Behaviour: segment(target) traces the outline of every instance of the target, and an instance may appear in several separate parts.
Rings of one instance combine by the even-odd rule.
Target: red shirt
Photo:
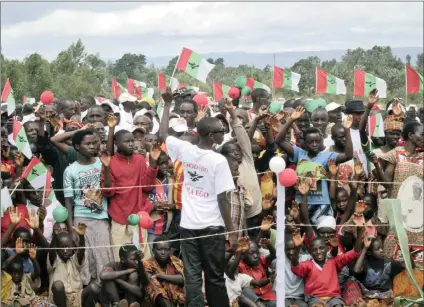
[[[21,227],[25,228],[29,230],[31,229],[29,225],[26,221],[27,218],[29,221],[29,214],[26,205],[22,204],[17,204],[15,207],[21,215],[21,217],[20,221],[16,227],[15,229]],[[3,236],[9,227],[11,223],[10,219],[10,215],[8,210],[7,209],[3,216],[1,219],[1,237],[4,237]]]
[[[111,158],[110,169],[111,181],[112,187],[103,190],[103,195],[110,199],[108,212],[114,221],[120,224],[126,225],[129,214],[136,214],[140,211],[145,211],[150,213],[152,209],[152,204],[148,201],[144,192],[150,192],[156,183],[156,179],[158,168],[154,169],[147,165],[143,156],[134,153],[130,158],[117,153]],[[101,187],[105,189],[104,180],[104,169],[101,178]],[[121,187],[131,187],[133,186],[146,186],[142,188],[118,188]]]
[[[360,253],[356,253],[353,249],[343,254],[337,256],[333,258],[327,259],[323,267],[321,267],[315,262],[311,260],[299,263],[298,266],[291,266],[293,273],[299,277],[304,278],[305,286],[304,294],[320,298],[341,296],[340,286],[338,280],[338,273],[342,270],[344,266],[359,258]]]
[[[241,260],[238,267],[239,272],[251,276],[253,279],[258,281],[267,279],[266,270],[269,266],[266,261],[266,257],[262,256],[261,255],[259,264],[255,267],[251,267],[246,264]],[[276,301],[276,295],[272,288],[272,284],[268,283],[265,287],[259,288],[254,288],[255,293],[263,300],[268,301]]]
[[[173,192],[173,198],[175,205],[176,209],[182,209],[182,190],[184,179],[184,172],[182,163],[179,159],[174,162],[173,171],[173,177],[174,181]]]
[[[341,239],[339,235],[339,231],[341,227],[342,226],[337,226],[336,231],[336,235],[338,239],[338,255],[342,254],[345,252]],[[312,234],[309,238],[306,234],[305,237],[304,242],[308,250],[309,250],[310,246],[310,242],[316,238],[317,237],[315,233],[312,233]],[[333,247],[329,246],[328,251],[331,252],[332,248]]]

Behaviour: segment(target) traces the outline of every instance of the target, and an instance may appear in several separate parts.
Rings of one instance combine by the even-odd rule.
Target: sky
[[[20,59],[36,51],[49,60],[54,59],[60,51],[66,49],[73,42],[81,38],[88,53],[99,53],[103,59],[118,59],[125,53],[141,53],[149,57],[179,54],[182,47],[187,47],[199,53],[241,51],[252,53],[268,53],[290,51],[332,50],[362,47],[369,48],[375,45],[389,45],[393,47],[423,47],[423,2],[412,3],[380,2],[367,3],[341,2],[243,2],[161,2],[157,3],[77,2],[1,2],[1,38],[2,52],[6,57]]]

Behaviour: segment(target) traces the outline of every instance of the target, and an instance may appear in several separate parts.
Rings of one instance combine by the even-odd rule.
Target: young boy
[[[231,250],[227,251],[226,256],[227,264],[225,278],[227,290],[231,306],[234,307],[239,306],[258,307],[262,307],[265,305],[259,301],[259,297],[256,295],[251,287],[263,287],[267,285],[271,282],[269,278],[266,278],[262,280],[256,280],[251,276],[238,272],[238,265],[243,256],[249,249],[249,241],[247,237],[241,237],[238,241],[238,247],[236,251]]]
[[[305,295],[308,306],[312,306],[320,301],[324,301],[328,307],[340,307],[344,306],[344,302],[342,298],[338,278],[338,273],[342,270],[344,266],[349,264],[358,258],[360,255],[362,244],[362,240],[364,229],[357,227],[357,239],[355,243],[354,249],[332,258],[327,258],[328,245],[325,242],[324,238],[318,237],[311,241],[309,250],[313,259],[299,263],[299,253],[304,240],[305,235],[301,236],[298,229],[293,236],[293,241],[296,248],[291,258],[292,270],[295,275],[304,279],[305,285]]]
[[[114,306],[122,300],[126,300],[130,304],[142,299],[143,295],[143,288],[140,287],[140,277],[137,271],[141,269],[143,256],[142,252],[137,249],[135,245],[131,244],[127,244],[120,247],[119,251],[120,261],[110,263],[104,266],[104,270],[100,274],[100,279],[102,283],[102,298],[104,297],[107,302],[101,302],[108,307],[110,303]]]
[[[75,252],[71,234],[64,232],[57,234],[57,245],[58,249],[49,252],[47,262],[47,267],[49,274],[50,285],[49,298],[49,302],[54,304],[58,307],[65,307],[69,306],[80,307],[94,307],[97,301],[100,290],[96,283],[90,283],[87,287],[83,289],[83,285],[81,279],[81,266],[85,257],[85,241],[84,237],[86,230],[86,225],[80,223],[75,229],[79,237],[79,249]]]
[[[7,271],[11,276],[13,283],[10,291],[9,296],[5,302],[5,306],[27,306],[25,305],[37,306],[42,304],[41,300],[36,296],[35,291],[38,290],[41,284],[39,279],[40,273],[40,268],[36,258],[36,247],[33,243],[29,246],[29,250],[24,247],[22,239],[18,238],[16,245],[16,257],[11,257],[5,261],[4,265],[7,267]],[[34,273],[24,273],[24,259],[20,256],[24,253],[28,253],[30,260],[34,267]]]
[[[149,282],[146,288],[146,291],[152,303],[156,306],[184,306],[185,299],[183,263],[179,258],[172,256],[172,252],[170,243],[165,241],[169,239],[165,236],[159,236],[155,238],[152,252],[153,252],[154,257],[144,261],[144,273]]]
[[[27,248],[31,245],[31,235],[30,231],[24,228],[20,227],[21,228],[17,228],[13,234],[13,244],[16,248],[14,249],[7,248],[6,250],[8,257],[8,261],[11,261],[18,256],[19,246],[23,247],[25,250],[19,252],[20,256],[23,260],[23,269],[25,274],[30,273],[34,273],[34,267],[33,263],[29,257],[29,253]]]

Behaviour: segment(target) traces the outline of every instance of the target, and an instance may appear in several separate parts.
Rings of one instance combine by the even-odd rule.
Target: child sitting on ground
[[[364,238],[364,245],[361,254],[354,267],[353,272],[358,281],[362,283],[362,292],[364,300],[371,299],[386,300],[386,302],[393,300],[392,289],[392,283],[395,276],[405,269],[405,263],[393,260],[388,261],[384,261],[383,245],[381,240],[369,237]],[[414,262],[411,256],[411,260],[413,267],[415,264]]]
[[[256,280],[251,276],[238,272],[238,266],[243,256],[249,249],[250,243],[248,237],[241,237],[238,241],[238,246],[236,251],[228,250],[226,254],[226,260],[227,266],[226,268],[225,279],[228,296],[230,301],[231,307],[243,306],[252,307],[263,307],[265,305],[259,301],[259,296],[256,295],[251,287],[258,287],[260,288],[270,284],[271,280],[268,278],[261,280]]]
[[[47,268],[49,275],[50,286],[49,297],[49,301],[59,307],[65,307],[69,306],[78,307],[82,306],[87,307],[94,307],[97,301],[100,290],[96,283],[91,283],[84,290],[81,278],[81,266],[85,257],[85,242],[84,235],[86,231],[86,225],[80,222],[75,230],[79,237],[79,247],[75,253],[74,245],[71,234],[64,232],[57,234],[57,248],[49,252],[47,262]]]
[[[309,260],[304,262],[299,263],[299,253],[304,241],[305,233],[302,237],[297,229],[293,235],[293,241],[296,247],[291,259],[292,269],[293,273],[299,277],[303,278],[305,283],[305,295],[308,306],[311,306],[323,300],[328,307],[340,307],[344,306],[344,302],[341,296],[340,285],[338,279],[338,273],[342,270],[344,266],[352,262],[360,256],[364,231],[363,227],[357,227],[357,239],[355,243],[354,249],[343,254],[338,255],[332,258],[327,257],[328,248],[324,238],[318,237],[310,241],[310,246],[309,250],[313,260]]]
[[[4,264],[7,269],[7,271],[10,275],[13,283],[11,288],[10,288],[7,300],[2,300],[6,307],[13,306],[13,307],[22,306],[49,306],[46,302],[42,302],[40,298],[35,293],[40,287],[41,282],[39,278],[40,274],[40,268],[36,258],[36,247],[34,244],[30,244],[28,249],[23,246],[23,242],[21,238],[18,238],[16,245],[16,256],[8,258]],[[24,260],[21,255],[25,253],[29,254],[29,258],[33,265],[34,269],[34,273],[24,273]]]
[[[152,251],[153,253],[153,257],[147,260],[143,261],[143,280],[147,279],[148,283],[146,287],[146,292],[151,302],[156,306],[162,307],[179,306],[184,306],[185,302],[184,275],[184,271],[183,262],[178,258],[172,255],[171,245],[166,236],[161,235],[155,238]]]
[[[126,300],[132,307],[139,306],[134,304],[137,300],[141,300],[143,296],[142,289],[140,285],[138,270],[140,265],[142,265],[143,253],[137,249],[135,245],[131,244],[128,244],[121,246],[119,252],[120,262],[113,262],[104,266],[104,270],[100,274],[100,279],[102,283],[102,298],[105,297],[105,302],[101,302],[106,306],[110,304],[115,305],[122,300]]]

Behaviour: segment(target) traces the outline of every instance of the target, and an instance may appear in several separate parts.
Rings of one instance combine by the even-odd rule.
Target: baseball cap
[[[124,93],[120,95],[118,99],[119,103],[132,102],[136,102],[137,100],[138,99],[134,96],[128,93]]]
[[[110,101],[111,100],[106,99],[101,102],[100,101],[100,106],[105,105],[107,105],[112,109],[113,113],[120,113],[120,112],[119,108]]]
[[[325,100],[321,98],[320,98],[309,101],[306,105],[306,110],[311,113],[317,109],[320,108],[325,108],[327,104]]]
[[[133,132],[138,130],[142,132],[144,134],[146,134],[146,130],[142,127],[137,126],[133,126],[129,129],[132,134]]]
[[[337,102],[332,102],[328,104],[327,104],[325,108],[328,111],[326,112],[330,112],[342,107],[341,105],[336,103]]]
[[[188,131],[188,128],[186,120],[183,118],[172,118],[169,122],[169,127],[173,129],[176,132],[183,132]]]

